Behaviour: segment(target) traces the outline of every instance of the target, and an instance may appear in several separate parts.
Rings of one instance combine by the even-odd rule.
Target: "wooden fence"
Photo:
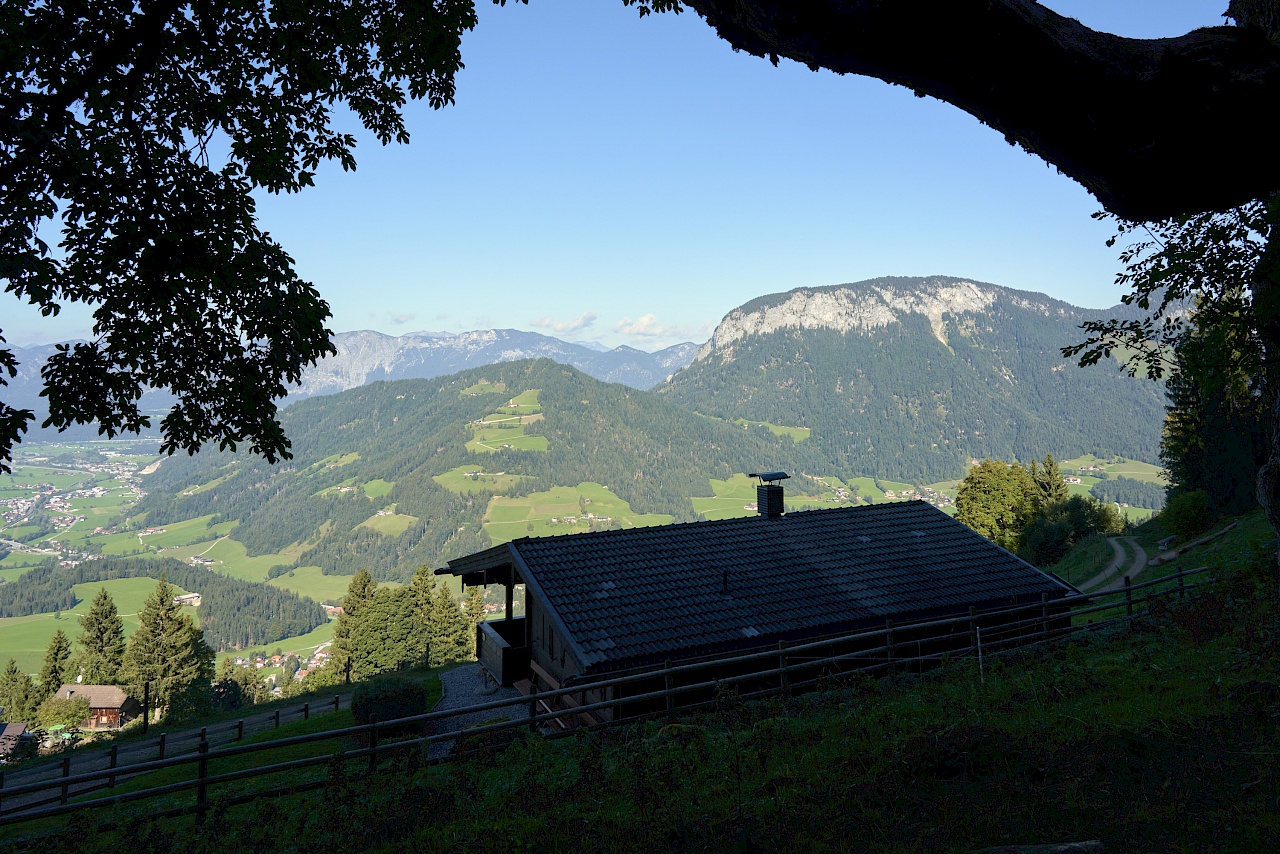
[[[868,670],[926,669],[945,657],[977,657],[981,673],[987,656],[1132,619],[1137,605],[1170,595],[1180,595],[1207,582],[1185,580],[1208,569],[1204,567],[1133,585],[1126,577],[1124,587],[1102,593],[1082,594],[1055,600],[1035,615],[1007,622],[992,619],[1039,610],[1031,602],[957,617],[911,623],[887,624],[885,628],[745,654],[673,666],[669,665],[587,684],[592,690],[645,682],[661,684],[662,688],[560,709],[551,707],[555,698],[582,694],[585,686],[573,686],[464,707],[246,745],[212,748],[202,729],[196,752],[71,775],[68,763],[59,778],[0,789],[0,826],[194,791],[193,803],[149,814],[158,817],[193,813],[202,818],[210,804],[210,789],[237,781],[354,760],[365,760],[372,776],[382,761],[401,751],[416,751],[433,744],[467,738],[525,728],[555,737],[560,720],[595,711],[653,701],[666,716],[711,705],[716,699],[679,704],[679,694],[716,695],[725,689],[750,688],[737,694],[741,698],[788,695],[852,672]],[[195,764],[194,778],[116,795],[72,801],[88,793],[114,789],[120,779]],[[268,752],[329,740],[345,742],[353,738],[365,746],[271,764]],[[226,805],[316,789],[329,784],[326,778],[278,785],[220,799]],[[498,713],[515,708],[522,716],[473,727],[443,731],[448,719],[480,712]],[[262,754],[262,764],[223,773],[209,774],[209,763],[249,754]],[[918,653],[922,642],[952,641],[968,637],[968,647],[939,653]],[[726,664],[761,666],[738,675],[712,679],[695,678],[713,668],[722,672]],[[416,725],[430,734],[380,742],[380,734]],[[5,801],[40,793],[54,794],[5,809]],[[836,654],[832,651],[880,639],[879,645]],[[911,631],[913,640],[896,644],[893,635]],[[476,749],[452,751],[447,760],[474,753]],[[635,722],[634,716],[600,725]],[[1092,614],[1101,619],[1080,622]]]

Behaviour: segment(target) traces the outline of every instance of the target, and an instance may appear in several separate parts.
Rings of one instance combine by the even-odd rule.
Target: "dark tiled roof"
[[[544,538],[526,538],[449,563],[454,572],[472,571],[516,552],[528,571],[528,581],[553,608],[589,665],[609,666],[734,646],[755,645],[769,638],[815,635],[859,624],[873,625],[914,615],[966,610],[971,605],[1017,597],[1062,596],[1068,588],[922,501],[793,513],[772,520],[758,517]]]
[[[56,697],[60,698],[85,699],[91,708],[99,708],[116,709],[122,708],[127,700],[127,693],[119,686],[99,685],[64,684],[59,687]]]

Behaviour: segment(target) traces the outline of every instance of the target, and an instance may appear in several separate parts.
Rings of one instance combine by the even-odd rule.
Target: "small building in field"
[[[882,629],[887,625],[953,618],[967,620],[972,613],[1026,604],[1036,614],[1062,614],[1053,601],[1077,592],[1072,586],[1012,555],[926,502],[913,501],[782,514],[781,486],[762,487],[759,516],[682,524],[516,540],[451,561],[436,573],[459,576],[465,586],[500,584],[506,587],[506,619],[483,622],[477,628],[479,661],[497,682],[530,691],[583,686],[573,706],[655,690],[645,680],[592,692],[591,683],[614,676],[660,669],[666,665],[724,659],[738,654]],[[943,643],[908,629],[898,636],[913,655],[970,649],[969,630]],[[513,618],[513,587],[525,584],[525,617]],[[981,633],[1020,618],[1017,614],[981,623]],[[610,714],[576,715],[584,723],[610,718]]]
[[[64,684],[58,689],[57,696],[63,699],[83,699],[88,702],[91,715],[80,724],[80,729],[93,730],[116,729],[141,714],[141,704],[128,696],[125,690],[119,686],[101,685]]]
[[[201,594],[197,593],[187,593],[173,597],[173,603],[180,606],[184,606],[199,607],[201,603]],[[212,559],[207,562],[212,563]]]

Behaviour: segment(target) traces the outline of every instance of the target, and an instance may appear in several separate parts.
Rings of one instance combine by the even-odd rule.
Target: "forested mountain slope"
[[[146,482],[148,496],[136,507],[151,527],[216,513],[213,521],[239,520],[232,535],[254,555],[278,553],[293,545],[298,566],[317,565],[330,574],[348,574],[367,566],[378,578],[404,580],[421,564],[433,565],[491,544],[481,522],[493,493],[519,495],[584,482],[602,483],[639,513],[661,513],[686,521],[695,518],[689,497],[709,494],[709,478],[724,479],[737,472],[777,468],[821,473],[827,466],[809,444],[703,417],[655,394],[597,381],[574,369],[544,359],[488,366],[437,379],[374,383],[339,394],[300,401],[282,412],[283,425],[293,444],[294,460],[273,467],[247,454],[204,452],[193,458],[170,458]],[[503,475],[490,484],[482,479],[461,492],[447,488],[435,479],[461,467]],[[505,421],[478,422],[508,410],[516,413]],[[517,406],[515,401],[537,399],[536,405]]]
[[[1049,451],[1067,457],[1089,452],[1155,461],[1164,406],[1163,384],[1124,376],[1115,362],[1083,369],[1061,355],[1060,348],[1081,339],[1080,322],[1129,311],[1081,309],[1039,294],[947,277],[876,279],[852,284],[802,289],[758,298],[729,313],[693,363],[656,391],[704,414],[810,427],[813,446],[831,461],[836,476],[864,474],[926,483],[960,476],[970,458],[1030,459]]]

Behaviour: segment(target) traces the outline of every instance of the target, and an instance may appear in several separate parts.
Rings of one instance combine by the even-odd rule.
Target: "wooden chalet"
[[[117,729],[141,713],[141,705],[127,695],[124,689],[117,686],[102,685],[62,684],[58,690],[57,697],[65,699],[83,699],[88,702],[91,714],[80,725],[81,729],[90,730]]]
[[[575,714],[573,706],[627,696],[661,688],[656,679],[593,690],[592,683],[609,677],[806,642],[926,620],[969,617],[972,612],[1027,604],[1034,614],[1063,612],[1051,603],[1077,591],[1067,583],[1028,564],[927,503],[915,501],[782,514],[782,487],[760,486],[759,516],[714,521],[516,540],[454,560],[435,573],[460,576],[464,586],[500,584],[506,587],[506,618],[478,625],[478,660],[498,683],[526,691],[582,686],[582,693],[559,698],[570,726],[652,711],[636,703],[612,713]],[[894,637],[915,655],[970,648],[968,631],[938,642],[936,628],[913,635],[908,627]],[[525,584],[525,617],[512,616],[513,587]],[[723,677],[702,673],[688,684]],[[990,618],[1008,623],[1027,614]]]

